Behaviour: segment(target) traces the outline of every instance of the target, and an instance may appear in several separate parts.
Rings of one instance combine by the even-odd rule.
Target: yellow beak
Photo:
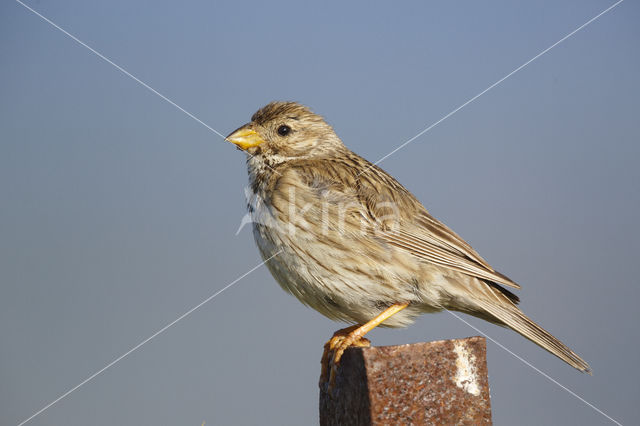
[[[264,141],[257,132],[250,128],[243,126],[226,137],[225,140],[230,142],[234,144],[243,150],[247,150],[248,148],[255,147],[263,143]]]

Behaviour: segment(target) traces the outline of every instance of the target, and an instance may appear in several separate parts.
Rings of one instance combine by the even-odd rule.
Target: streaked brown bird
[[[231,133],[226,139],[246,152],[249,177],[249,204],[255,241],[273,276],[282,288],[329,318],[355,324],[337,332],[325,346],[325,356],[333,353],[332,374],[345,349],[352,345],[368,345],[364,335],[377,326],[400,327],[409,325],[419,315],[445,309],[463,312],[512,329],[581,371],[590,372],[588,364],[565,345],[526,316],[517,306],[519,298],[504,287],[521,288],[518,284],[492,268],[474,249],[455,233],[432,216],[412,194],[386,172],[349,150],[323,118],[302,105],[292,102],[272,102],[255,113],[250,122]]]

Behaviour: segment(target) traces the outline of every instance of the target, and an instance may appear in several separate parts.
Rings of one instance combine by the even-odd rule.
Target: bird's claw
[[[342,356],[347,348],[352,347],[371,347],[370,340],[360,336],[357,330],[361,327],[357,325],[336,331],[331,339],[325,343],[322,361],[323,370],[322,368],[321,380],[326,382],[327,378],[327,373],[326,369],[329,368],[328,381],[328,394],[332,396],[339,365]]]

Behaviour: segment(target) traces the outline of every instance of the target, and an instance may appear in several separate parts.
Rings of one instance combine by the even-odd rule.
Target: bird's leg
[[[333,387],[335,377],[340,360],[345,350],[351,346],[366,347],[370,346],[369,340],[364,338],[364,335],[395,314],[406,308],[410,304],[408,303],[397,303],[390,306],[373,319],[362,325],[356,325],[337,331],[334,335],[325,345],[325,350],[323,354],[323,364],[328,357],[330,351],[333,351],[333,356],[329,380],[329,390]]]

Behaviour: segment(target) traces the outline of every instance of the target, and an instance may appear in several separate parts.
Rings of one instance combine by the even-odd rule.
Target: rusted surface
[[[484,337],[469,338],[396,346],[361,348],[350,348],[343,355],[333,388],[329,393],[327,375],[323,374],[320,381],[320,425],[327,425],[449,424],[464,425],[491,424],[491,413],[486,361],[486,343]],[[323,372],[329,371],[329,366],[323,365]]]

